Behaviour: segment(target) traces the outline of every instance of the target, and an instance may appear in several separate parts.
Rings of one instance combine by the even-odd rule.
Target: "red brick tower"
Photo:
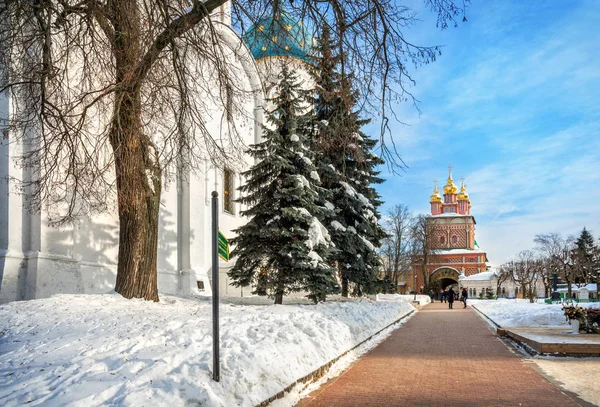
[[[417,274],[417,291],[425,291],[432,289],[436,292],[451,285],[458,284],[461,275],[468,276],[485,271],[487,259],[486,253],[477,246],[475,238],[475,218],[470,214],[471,203],[463,181],[459,193],[452,177],[452,170],[450,165],[448,180],[443,189],[443,202],[436,184],[434,182],[434,191],[430,198],[431,214],[427,219],[426,225],[427,231],[427,255],[414,257],[412,266],[413,272]]]

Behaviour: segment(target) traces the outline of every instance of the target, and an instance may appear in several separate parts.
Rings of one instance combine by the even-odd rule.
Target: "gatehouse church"
[[[460,190],[454,182],[450,165],[447,182],[443,189],[443,199],[435,181],[433,193],[430,198],[431,215],[426,218],[426,255],[414,257],[412,264],[412,272],[417,274],[416,283],[417,291],[424,291],[426,286],[435,293],[452,286],[456,291],[461,279],[486,271],[487,256],[485,251],[480,249],[476,240],[476,223],[475,218],[471,213],[471,201],[463,180]]]

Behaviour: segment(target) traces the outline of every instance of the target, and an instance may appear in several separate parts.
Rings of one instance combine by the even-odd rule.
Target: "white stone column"
[[[186,169],[183,161],[185,157],[178,158],[177,175],[177,267],[180,277],[180,290],[183,295],[198,294],[197,283],[197,278],[195,272],[191,267],[190,254],[191,241],[190,220],[190,176],[189,169]]]

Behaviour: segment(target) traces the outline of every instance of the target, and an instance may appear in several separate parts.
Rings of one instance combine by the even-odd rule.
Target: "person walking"
[[[463,287],[461,294],[461,301],[462,301],[464,305],[463,308],[466,308],[467,304],[468,293],[465,287]]]
[[[431,302],[432,303],[434,303],[434,294],[433,290],[430,290],[429,295]]]
[[[445,290],[442,289],[440,293],[440,302],[444,303],[445,301],[446,294]]]
[[[455,293],[452,287],[450,287],[450,289],[447,293],[447,300],[449,305],[449,309],[453,309],[453,304],[455,297]]]

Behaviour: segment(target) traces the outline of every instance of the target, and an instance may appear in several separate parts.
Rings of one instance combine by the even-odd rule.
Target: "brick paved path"
[[[447,304],[435,303],[426,306],[387,339],[361,359],[335,381],[302,400],[299,407],[372,406],[575,406],[579,405],[525,364],[506,347],[484,321],[471,308],[463,309],[461,302],[455,303],[455,310],[449,310]]]

